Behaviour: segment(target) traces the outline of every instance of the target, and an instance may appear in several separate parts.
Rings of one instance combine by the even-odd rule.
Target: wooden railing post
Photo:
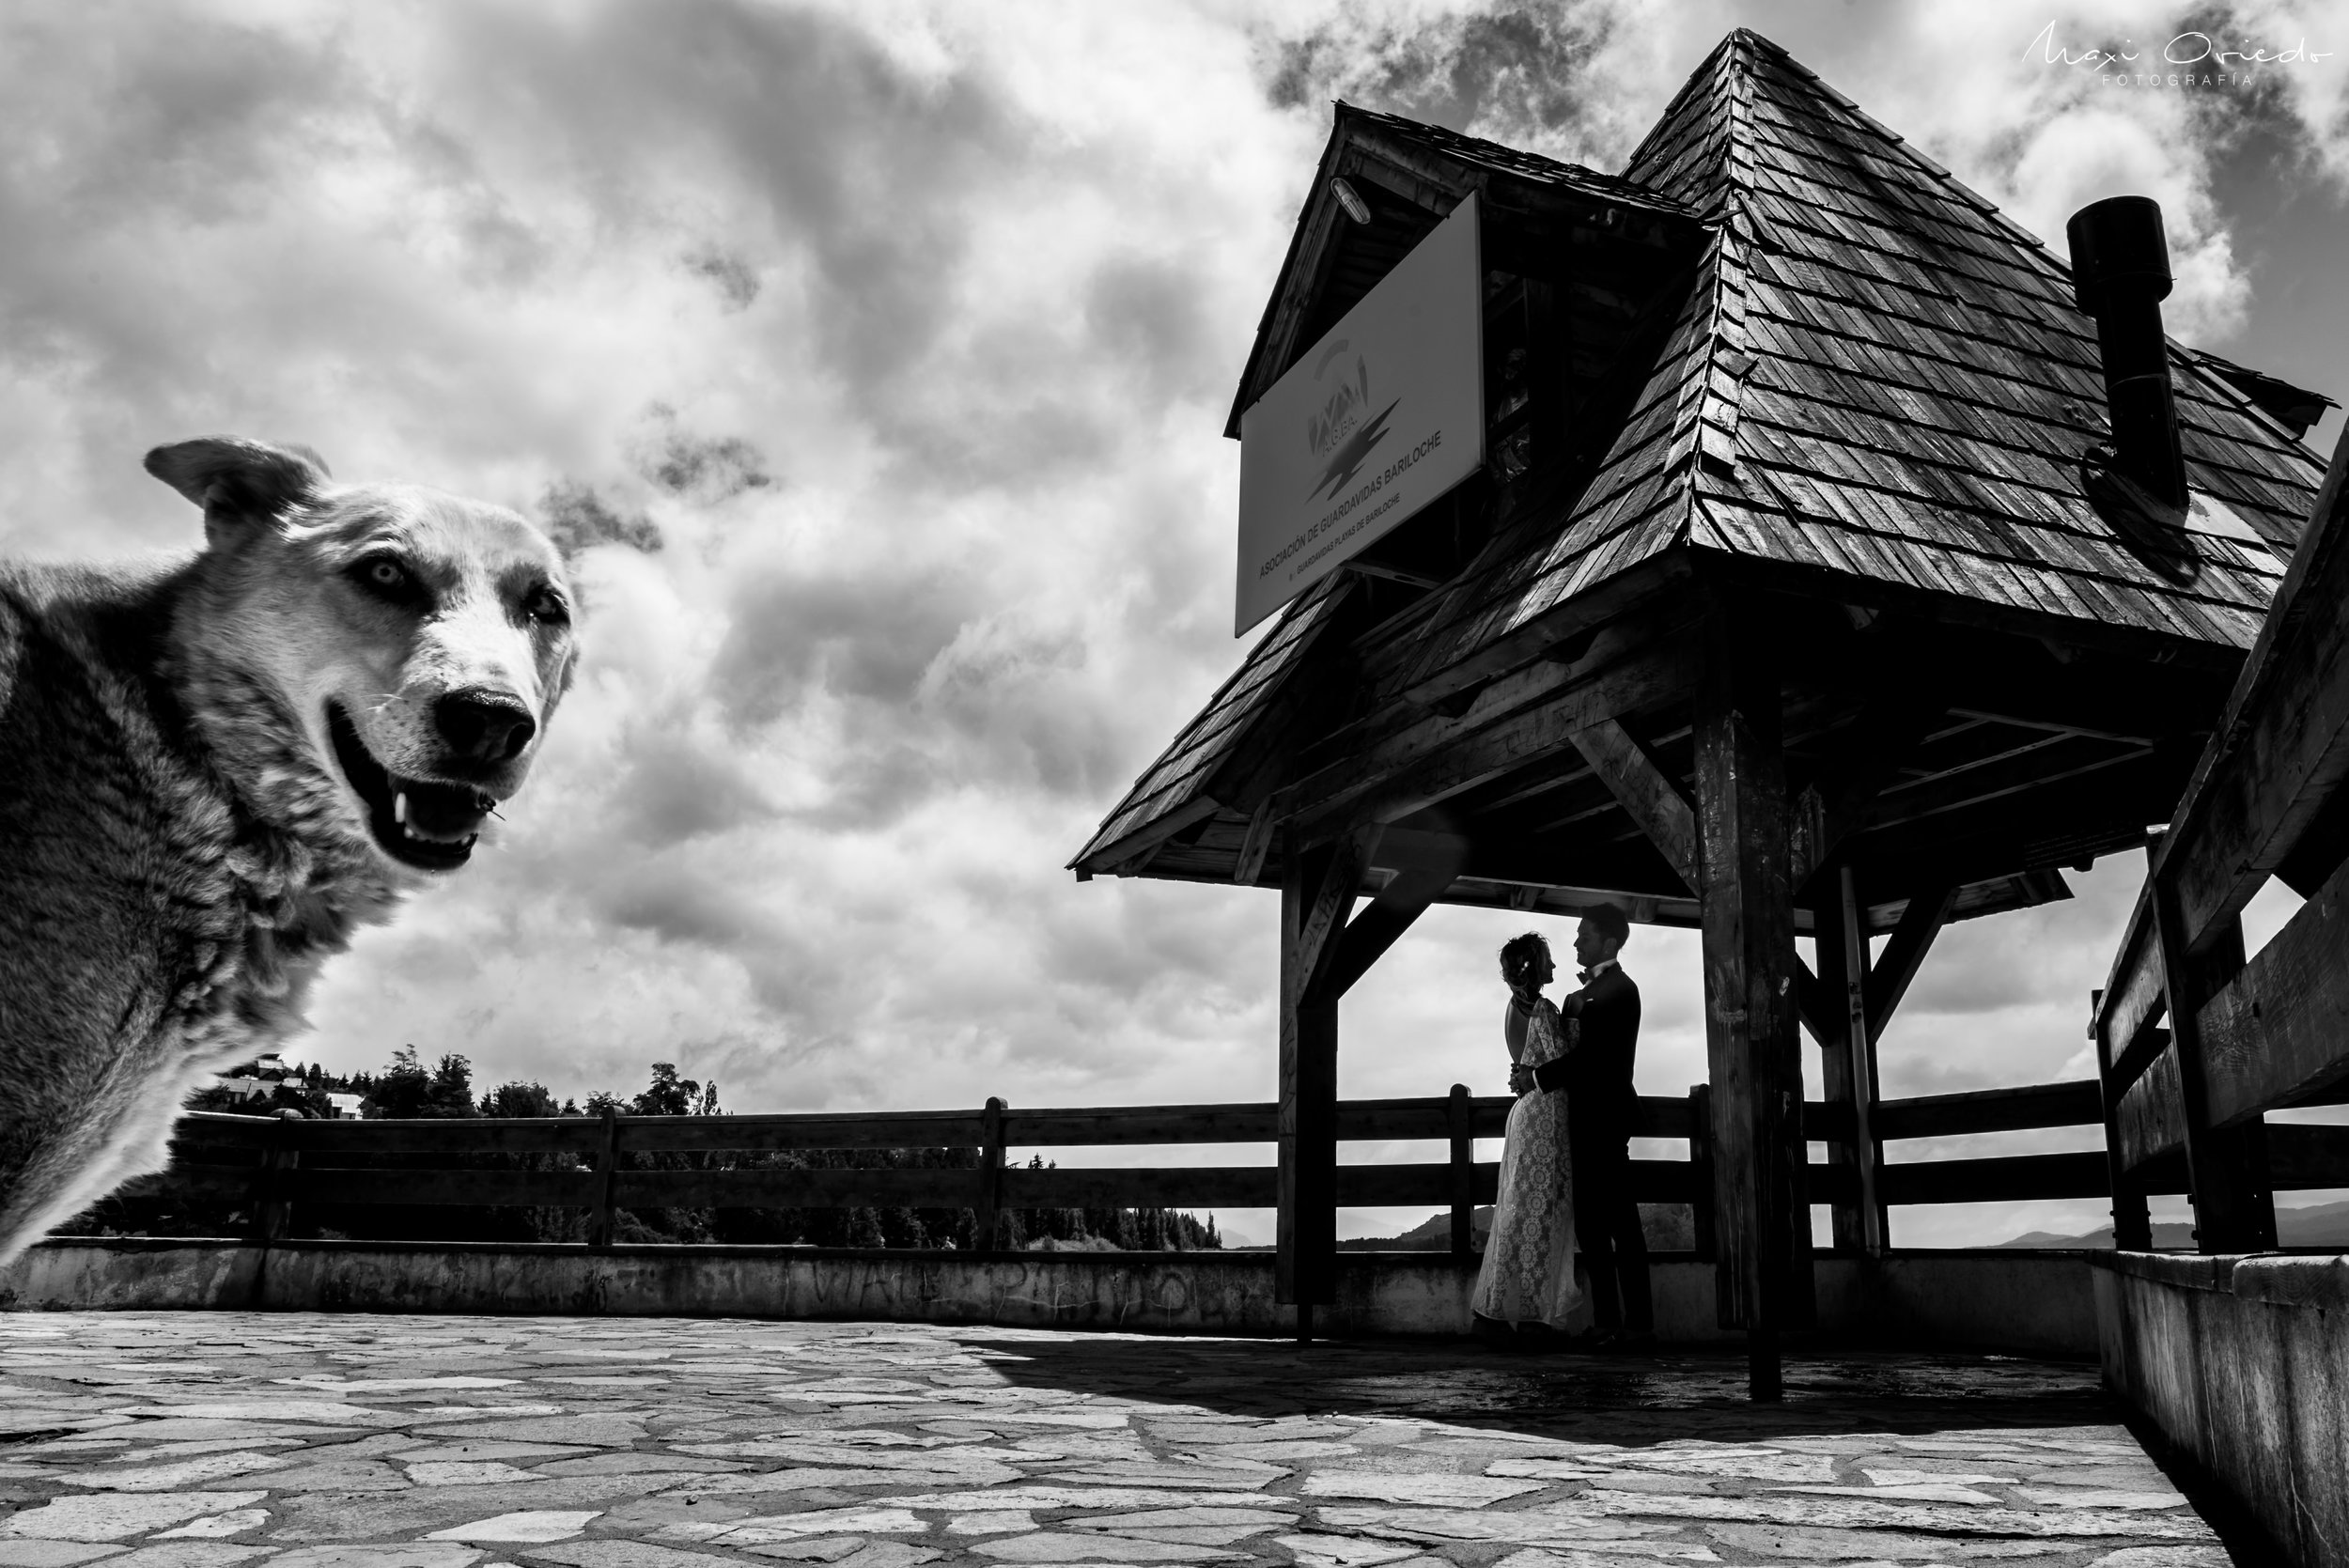
[[[981,1254],[989,1254],[998,1250],[1002,1181],[1005,1157],[1004,1125],[1005,1100],[991,1095],[986,1102],[983,1112],[977,1202],[973,1209],[975,1223],[974,1246]]]
[[[2116,1057],[2108,1027],[2102,1018],[2104,989],[2092,991],[2090,1033],[2095,1045],[2107,1154],[2108,1177],[2116,1250],[2151,1250],[2152,1241],[2150,1212],[2143,1183],[2134,1177],[2128,1170],[2120,1134],[2120,1103],[2126,1085],[2115,1082]]]
[[[257,1175],[254,1235],[264,1248],[284,1237],[290,1219],[290,1172],[298,1166],[299,1151],[292,1146],[290,1121],[282,1118],[269,1127],[263,1138],[262,1156]]]
[[[2179,1075],[2186,1157],[2198,1249],[2206,1254],[2266,1251],[2277,1247],[2277,1231],[2261,1117],[2225,1130],[2211,1126],[2199,1013],[2211,995],[2245,967],[2239,920],[2224,936],[2209,943],[2209,955],[2197,959],[2190,952],[2191,935],[2184,927],[2174,887],[2157,869],[2151,881],[2155,930],[2164,979],[2165,1002]]]
[[[1456,1260],[1473,1256],[1474,1153],[1472,1109],[1468,1086],[1455,1083],[1451,1089],[1446,1110],[1450,1143],[1451,1226],[1451,1252]]]
[[[1710,1084],[1698,1084],[1689,1089],[1689,1149],[1693,1240],[1699,1260],[1711,1264],[1716,1258],[1716,1230],[1711,1092]]]
[[[614,1219],[613,1201],[614,1177],[617,1160],[617,1122],[615,1107],[606,1105],[602,1111],[602,1122],[596,1158],[596,1182],[588,1223],[587,1243],[590,1248],[600,1250],[610,1249],[614,1243]]]

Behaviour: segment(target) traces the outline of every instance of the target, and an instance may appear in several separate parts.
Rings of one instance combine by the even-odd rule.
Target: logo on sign
[[[1320,478],[1307,494],[1307,501],[1341,489],[1354,476],[1387,432],[1386,422],[1400,399],[1393,400],[1374,415],[1370,413],[1370,384],[1366,357],[1356,354],[1351,380],[1343,376],[1329,389],[1323,405],[1307,421],[1307,446],[1315,458],[1327,463]],[[1320,381],[1332,365],[1350,349],[1347,340],[1340,339],[1325,351],[1315,370],[1315,381]]]

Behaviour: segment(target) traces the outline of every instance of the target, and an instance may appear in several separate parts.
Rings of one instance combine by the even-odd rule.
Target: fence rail
[[[988,1238],[1003,1211],[1087,1207],[1271,1208],[1279,1197],[1272,1165],[1036,1167],[1006,1163],[1007,1150],[1271,1143],[1278,1134],[1278,1107],[1268,1103],[1017,1110],[993,1100],[980,1110],[690,1117],[611,1116],[525,1119],[300,1120],[192,1112],[175,1129],[173,1167],[125,1188],[120,1195],[251,1205],[263,1238],[283,1235],[294,1205],[531,1206],[587,1210],[592,1245],[610,1245],[614,1211],[669,1208],[971,1208]],[[1351,1207],[1424,1205],[1452,1209],[1454,1250],[1470,1250],[1472,1208],[1495,1199],[1498,1165],[1474,1160],[1474,1140],[1501,1136],[1512,1098],[1472,1096],[1457,1085],[1448,1097],[1343,1101],[1337,1114],[1341,1140],[1447,1142],[1447,1160],[1339,1165],[1336,1202]],[[2105,1155],[2081,1153],[1894,1162],[1881,1168],[1881,1198],[1893,1205],[2096,1197],[2108,1192]],[[1875,1136],[1898,1141],[2103,1124],[2098,1084],[2085,1081],[1880,1102],[1872,1112]],[[1711,1234],[1712,1190],[1702,1091],[1684,1098],[1642,1096],[1631,1126],[1635,1137],[1689,1141],[1689,1157],[1634,1159],[1630,1186],[1640,1202],[1691,1203],[1702,1250]],[[728,1164],[726,1157],[910,1148],[973,1150],[972,1164],[913,1168],[777,1168]],[[2305,1176],[2311,1187],[2349,1179],[2349,1143],[2287,1137],[2278,1142],[2279,1177]],[[421,1169],[372,1163],[433,1156],[565,1158],[568,1168]],[[1811,1202],[1857,1202],[1856,1167],[1814,1162],[1807,1168]],[[1806,1139],[1829,1142],[1852,1136],[1849,1106],[1813,1101],[1804,1108]],[[638,1157],[693,1157],[692,1168],[640,1168]]]

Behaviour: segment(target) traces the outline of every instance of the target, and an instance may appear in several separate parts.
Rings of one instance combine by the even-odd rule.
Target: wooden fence
[[[284,1235],[295,1203],[576,1207],[589,1212],[589,1246],[610,1246],[614,1210],[671,1208],[969,1207],[981,1236],[993,1237],[1003,1211],[1085,1207],[1270,1208],[1278,1203],[1273,1164],[1034,1168],[1006,1161],[1006,1152],[1077,1147],[1274,1143],[1278,1107],[1257,1104],[1018,1110],[993,1100],[976,1110],[830,1114],[413,1120],[302,1120],[192,1112],[178,1126],[172,1169],[132,1185],[124,1193],[250,1205],[263,1239]],[[1459,1085],[1446,1097],[1341,1102],[1337,1132],[1343,1141],[1437,1141],[1450,1145],[1445,1161],[1339,1165],[1336,1202],[1347,1207],[1421,1205],[1451,1209],[1453,1250],[1468,1254],[1473,1207],[1494,1201],[1498,1165],[1474,1160],[1474,1140],[1501,1136],[1511,1098],[1472,1096]],[[2108,1192],[2106,1156],[2091,1151],[1890,1163],[1880,1168],[1879,1195],[1888,1205],[2086,1198]],[[2099,1087],[2093,1080],[1882,1102],[1874,1108],[1871,1135],[1890,1141],[2103,1123]],[[1689,1158],[1634,1160],[1633,1193],[1641,1202],[1691,1203],[1701,1252],[1710,1252],[1712,1207],[1707,1089],[1682,1098],[1642,1097],[1633,1134],[1690,1143]],[[969,1148],[975,1163],[959,1167],[768,1169],[729,1164],[727,1157],[786,1151]],[[568,1169],[386,1168],[381,1161],[433,1156],[562,1156]],[[1808,1167],[1811,1202],[1857,1202],[1856,1167],[1814,1162]],[[1805,1107],[1808,1141],[1847,1141],[1852,1135],[1850,1107],[1815,1101]],[[702,1169],[641,1168],[633,1157],[704,1156]]]
[[[2349,1185],[2349,1127],[2263,1125],[2267,1110],[2349,1100],[2349,439],[2343,439],[2268,618],[2175,815],[2150,855],[2149,876],[2092,1017],[2099,1056],[2117,1235],[2125,1249],[2148,1245],[2147,1191],[2191,1189],[2199,1241],[2204,1251],[2254,1251],[2275,1247],[2274,1190]],[[2307,903],[2264,949],[2247,962],[2240,914],[2273,876],[2304,896]]]

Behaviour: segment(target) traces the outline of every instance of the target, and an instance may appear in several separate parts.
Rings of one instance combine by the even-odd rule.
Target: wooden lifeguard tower
[[[1840,1180],[1834,1245],[1873,1253],[1886,1245],[1870,1127],[1876,1039],[1942,924],[2068,896],[2061,870],[2139,844],[2170,815],[2282,574],[2323,471],[2298,440],[2325,400],[2150,335],[2123,264],[2085,314],[2066,263],[1765,39],[1735,31],[1700,67],[1619,178],[1342,104],[1237,396],[1233,425],[1463,201],[1478,198],[1486,391],[1483,470],[1302,591],[1072,862],[1075,871],[1282,889],[1280,1293],[1301,1311],[1331,1298],[1338,998],[1435,901],[1566,914],[1609,899],[1639,921],[1703,928],[1719,1321],[1748,1330],[1757,1397],[1777,1391],[1779,1334],[1812,1315],[1799,1027],[1821,1043]],[[2152,373],[2123,376],[2131,333]]]

